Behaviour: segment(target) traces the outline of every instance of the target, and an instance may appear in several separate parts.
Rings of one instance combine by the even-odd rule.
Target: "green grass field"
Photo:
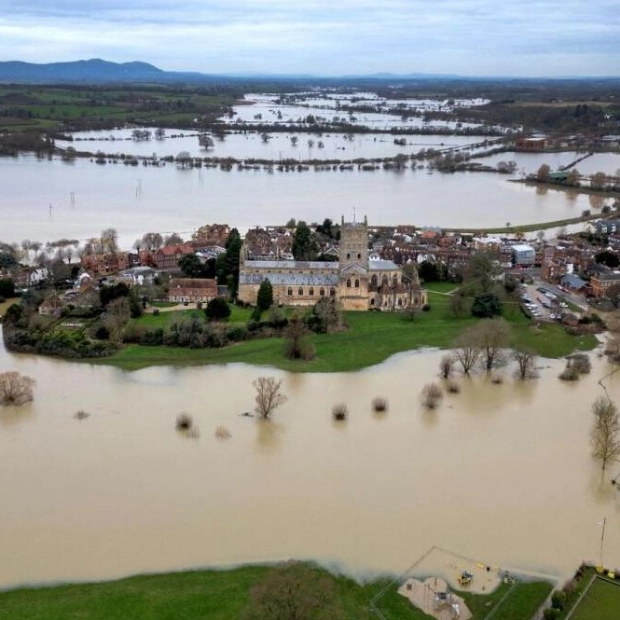
[[[431,311],[418,314],[413,321],[404,320],[402,314],[374,312],[345,312],[345,320],[349,327],[346,331],[332,334],[313,334],[308,337],[316,349],[315,359],[308,361],[286,360],[283,355],[284,343],[282,338],[259,339],[242,342],[220,349],[187,349],[161,346],[151,347],[136,345],[127,346],[114,356],[96,362],[110,364],[129,370],[133,370],[159,364],[178,365],[243,362],[258,365],[267,365],[294,372],[342,372],[358,370],[380,363],[396,353],[424,347],[449,348],[464,329],[476,323],[476,318],[452,318],[447,311],[448,297],[437,295],[438,301],[431,300]],[[558,358],[577,350],[590,350],[598,343],[592,335],[575,337],[566,333],[562,326],[556,323],[543,323],[537,328],[516,307],[507,307],[505,315],[513,329],[513,342],[530,347],[543,357]],[[137,322],[152,328],[166,326],[178,312],[142,316]],[[249,317],[249,310],[234,308],[229,322],[246,322]],[[197,311],[181,311],[186,315]]]
[[[583,598],[574,610],[570,620],[617,620],[620,616],[620,584],[601,578],[596,578],[592,583]]]
[[[0,620],[125,620],[129,618],[144,620],[181,620],[190,619],[227,620],[240,617],[249,602],[249,590],[272,569],[264,566],[247,566],[230,570],[216,571],[193,571],[131,577],[117,581],[89,584],[78,584],[38,588],[26,588],[0,592]],[[332,583],[344,612],[343,620],[372,620],[377,617],[369,610],[369,602],[389,583],[385,580],[379,580],[361,585],[344,576],[336,576],[319,569]],[[517,583],[492,617],[503,620],[529,620],[552,588],[549,583]],[[377,603],[377,607],[388,620],[429,620],[429,616],[414,607],[391,586]],[[465,595],[476,620],[484,620],[502,598],[509,586],[503,585],[490,595]]]

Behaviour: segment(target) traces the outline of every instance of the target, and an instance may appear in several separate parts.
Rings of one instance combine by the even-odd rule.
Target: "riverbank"
[[[395,354],[424,347],[451,348],[461,331],[479,321],[474,317],[454,318],[447,311],[448,299],[444,294],[429,292],[430,311],[418,314],[412,321],[406,320],[401,313],[361,312],[345,312],[346,331],[330,334],[311,334],[307,337],[316,349],[316,357],[310,361],[289,360],[284,357],[284,338],[256,339],[216,349],[190,349],[177,347],[128,345],[112,357],[84,361],[115,366],[128,371],[158,365],[180,366],[206,364],[245,363],[260,366],[269,366],[290,372],[315,373],[356,371],[379,364]],[[518,308],[509,307],[505,317],[512,327],[514,342],[533,349],[538,355],[548,358],[560,358],[576,350],[592,350],[598,343],[593,335],[573,336],[567,333],[561,325],[556,323],[534,323],[521,314]],[[169,317],[160,315],[156,317],[149,316],[143,320],[167,322]]]
[[[208,570],[137,576],[118,581],[88,584],[77,584],[37,588],[26,588],[0,592],[0,616],[14,620],[41,618],[48,620],[64,620],[78,616],[83,620],[119,620],[127,618],[138,618],[145,620],[204,618],[211,620],[227,620],[241,617],[250,604],[251,588],[268,577],[277,569],[272,566],[246,566],[229,570]],[[414,620],[423,620],[429,617],[397,592],[397,585],[384,578],[360,584],[345,576],[332,574],[324,569],[313,567],[317,574],[330,588],[343,611],[342,620],[374,620],[376,616],[369,606],[371,600],[387,588],[375,607],[386,617]],[[503,584],[490,594],[480,595],[461,592],[475,620],[481,620],[493,609],[498,608],[494,616],[499,620],[529,620],[551,591],[552,585],[546,582],[523,582],[515,585]]]

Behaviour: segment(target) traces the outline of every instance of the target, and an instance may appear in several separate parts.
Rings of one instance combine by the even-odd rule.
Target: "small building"
[[[523,137],[517,138],[516,143],[516,149],[526,151],[539,151],[544,150],[547,146],[547,140],[546,136],[539,135],[535,135],[530,137]]]
[[[520,244],[512,246],[513,259],[513,264],[521,266],[533,265],[535,262],[536,254],[535,249],[531,246],[524,244]]]
[[[201,302],[206,303],[218,296],[218,289],[216,279],[198,278],[173,278],[170,283],[168,296],[168,300],[172,302]]]
[[[587,282],[578,276],[574,274],[566,274],[561,279],[561,285],[571,290],[576,291],[581,291],[587,286]]]
[[[157,269],[167,271],[179,270],[178,264],[180,259],[187,255],[194,254],[195,251],[193,246],[189,243],[177,244],[179,245],[165,246],[160,248],[152,255]]]

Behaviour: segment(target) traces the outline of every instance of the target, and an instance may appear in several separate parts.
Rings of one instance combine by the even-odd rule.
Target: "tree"
[[[215,259],[208,259],[204,264],[196,254],[186,254],[178,260],[178,265],[184,275],[190,278],[215,278]]]
[[[498,283],[503,272],[499,263],[491,253],[487,252],[478,252],[472,256],[467,267],[466,274],[466,288],[471,290],[474,294],[495,292],[500,287]]]
[[[131,316],[131,311],[130,304],[126,296],[112,300],[107,306],[103,320],[103,325],[108,329],[110,340],[114,342],[120,342],[122,338],[122,333],[124,328]]]
[[[316,569],[299,563],[289,563],[269,570],[266,576],[250,590],[250,603],[243,616],[243,620],[343,620],[344,613],[337,599],[336,590],[333,584],[333,580]]]
[[[290,141],[292,146],[296,146],[298,142],[298,137],[296,136],[291,136]]]
[[[454,354],[457,361],[461,364],[464,374],[469,374],[470,370],[474,367],[480,356],[481,350],[479,345],[475,338],[473,338],[471,328],[463,332],[457,339],[455,344],[456,348]]]
[[[620,259],[617,253],[609,250],[603,250],[595,254],[595,262],[601,264],[605,265],[612,268],[616,268],[620,263]]]
[[[261,282],[257,296],[257,309],[261,312],[268,310],[273,303],[273,288],[270,281],[266,278]]]
[[[617,435],[620,431],[620,422],[617,407],[607,398],[599,396],[592,406],[592,412],[594,416],[593,426],[591,432],[591,439],[592,457],[596,460],[601,462],[603,472],[609,462],[620,460],[620,442]]]
[[[201,134],[198,139],[199,145],[203,148],[208,149],[213,148],[215,144],[213,139],[207,134]]]
[[[32,378],[22,375],[16,371],[7,371],[0,374],[0,405],[11,405],[18,406],[33,400],[33,387],[35,382]]]
[[[485,319],[467,330],[469,338],[479,347],[483,359],[484,365],[487,371],[491,370],[502,362],[502,350],[507,347],[510,339],[511,331],[509,324],[502,318]]]
[[[536,177],[539,182],[548,182],[551,170],[550,166],[546,164],[542,164],[538,169]]]
[[[310,315],[308,316],[307,321],[309,328],[316,333],[327,333],[335,331],[342,327],[342,313],[338,302],[333,298],[322,297],[315,304]]]
[[[160,127],[155,130],[155,135],[156,139],[161,140],[165,138],[165,135],[166,133],[164,128],[163,128]]]
[[[265,377],[264,376],[256,379],[253,383],[256,393],[255,401],[256,403],[255,411],[264,419],[268,418],[273,410],[286,402],[287,398],[281,391],[282,380],[278,380],[274,377]]]
[[[307,342],[306,338],[308,331],[304,322],[298,314],[294,314],[290,319],[285,334],[285,358],[297,360],[302,359],[307,360],[313,358],[315,353],[313,345]]]
[[[534,351],[525,347],[519,347],[512,352],[512,357],[516,362],[518,366],[517,375],[522,381],[528,378],[533,378],[537,376],[536,367],[537,358]]]
[[[293,238],[292,251],[295,260],[302,261],[310,261],[315,259],[318,251],[318,247],[311,230],[303,220],[297,223],[296,231]]]
[[[603,172],[596,172],[591,178],[591,188],[597,190],[601,190],[604,188],[606,180],[606,174]]]
[[[171,234],[167,235],[164,239],[164,245],[167,246],[171,246],[178,245],[184,243],[184,241],[180,235],[178,233],[172,232]]]
[[[217,321],[225,319],[229,317],[231,313],[231,310],[229,305],[225,299],[221,297],[215,297],[208,302],[205,311],[205,315],[208,321]]]
[[[183,168],[191,166],[192,159],[190,153],[186,151],[181,151],[176,157],[176,162]]]
[[[15,288],[14,281],[10,278],[0,278],[0,297],[11,298],[15,296]]]
[[[501,315],[502,311],[501,301],[497,295],[492,293],[486,293],[475,296],[471,310],[472,315],[481,318],[490,318]]]
[[[107,228],[102,231],[100,238],[101,248],[104,253],[116,253],[118,250],[118,234],[115,228]]]
[[[226,284],[229,288],[229,294],[232,299],[236,298],[238,289],[240,254],[242,246],[242,242],[238,229],[232,228],[226,241],[225,246],[226,252],[218,257],[217,262],[217,275],[219,284]]]
[[[163,238],[161,234],[157,232],[150,232],[144,234],[141,240],[141,244],[143,248],[151,252],[155,251],[164,245]]]

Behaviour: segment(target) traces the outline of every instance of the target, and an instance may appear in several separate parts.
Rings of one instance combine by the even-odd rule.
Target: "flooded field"
[[[508,182],[505,176],[492,173],[464,173],[452,174],[430,173],[426,170],[374,171],[284,172],[260,170],[178,169],[174,164],[161,168],[112,164],[98,165],[87,160],[72,162],[38,160],[31,156],[0,159],[0,192],[1,241],[10,242],[26,239],[45,241],[63,238],[88,239],[111,225],[118,230],[121,247],[130,248],[134,241],[148,231],[177,232],[187,235],[204,223],[227,223],[243,231],[253,226],[283,224],[292,217],[310,222],[322,221],[326,216],[339,221],[341,214],[351,219],[353,210],[366,215],[372,225],[414,224],[418,226],[475,227],[504,227],[508,221],[513,226],[578,216],[592,205],[587,195],[542,189]]]
[[[596,381],[610,369],[604,361],[593,355],[593,371],[571,386],[557,380],[563,361],[543,361],[539,380],[517,383],[506,369],[504,384],[495,386],[482,374],[461,382],[462,393],[445,397],[436,412],[424,412],[419,405],[419,392],[435,376],[441,352],[421,352],[398,356],[380,366],[359,373],[295,375],[242,365],[181,368],[161,367],[132,372],[1,352],[0,371],[16,369],[37,379],[35,402],[18,409],[0,408],[0,585],[99,579],[141,572],[305,557],[335,564],[357,576],[380,571],[401,572],[434,544],[490,564],[549,571],[562,577],[571,573],[582,559],[598,560],[602,518],[608,517],[603,556],[613,562],[620,558],[620,493],[608,482],[619,467],[614,465],[604,477],[589,455],[590,405],[602,392]],[[281,376],[288,400],[267,423],[238,414],[254,409],[252,380],[264,374]],[[174,428],[179,412],[191,413],[200,432],[198,439],[182,436]],[[332,422],[330,413],[334,403],[346,402],[351,415],[345,423]],[[389,411],[382,415],[371,413],[371,400],[378,395],[389,399]],[[620,402],[620,376],[607,381],[610,397]],[[233,434],[229,440],[217,440],[214,430],[221,424]],[[73,418],[78,409],[91,414],[84,420]]]

